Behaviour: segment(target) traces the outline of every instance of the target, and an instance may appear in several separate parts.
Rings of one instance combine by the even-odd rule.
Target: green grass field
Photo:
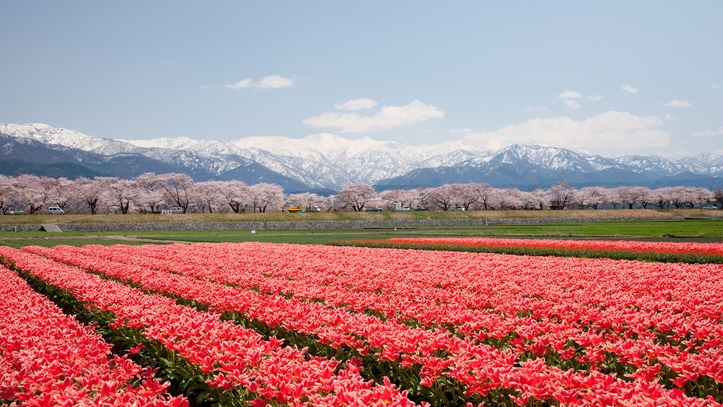
[[[258,231],[254,236],[248,231],[178,231],[90,233],[0,232],[0,245],[19,247],[30,245],[52,246],[62,244],[76,245],[97,244],[160,244],[176,242],[243,242],[248,241],[311,244],[324,244],[336,241],[366,239],[383,239],[391,237],[476,236],[484,236],[530,238],[568,238],[637,239],[667,241],[723,242],[723,219],[704,219],[627,221],[609,221],[594,223],[566,223],[542,225],[516,225],[473,227],[405,228],[391,229],[335,230],[320,230]]]

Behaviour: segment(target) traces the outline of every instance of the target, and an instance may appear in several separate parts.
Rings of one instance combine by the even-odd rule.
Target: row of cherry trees
[[[715,202],[723,203],[723,190],[713,192],[705,188],[673,187],[654,189],[631,186],[612,188],[592,187],[574,189],[565,182],[558,183],[546,190],[538,189],[528,192],[512,188],[495,188],[482,183],[444,185],[439,187],[408,190],[390,190],[377,193],[372,186],[364,184],[345,184],[336,196],[325,197],[312,193],[285,194],[279,185],[264,183],[249,186],[240,181],[217,181],[195,182],[186,174],[161,174],[147,173],[130,180],[110,177],[80,178],[73,180],[23,175],[16,177],[0,176],[0,214],[12,209],[21,209],[31,214],[46,211],[48,206],[58,206],[67,212],[92,213],[158,212],[163,208],[178,207],[183,212],[254,212],[283,211],[287,207],[300,205],[325,211],[393,210],[395,204],[404,207],[446,211],[450,210],[563,209],[612,207],[617,208],[692,208]]]

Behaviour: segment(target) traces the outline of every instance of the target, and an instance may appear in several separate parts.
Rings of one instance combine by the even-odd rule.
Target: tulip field
[[[692,264],[451,251],[264,243],[25,247],[19,250],[0,245],[0,404],[31,405],[415,406],[720,406],[723,401],[723,264]],[[669,253],[722,255],[723,245],[584,241],[542,241],[487,239],[411,239],[389,243],[451,245],[519,245]]]
[[[666,262],[705,263],[723,263],[723,243],[663,242],[635,241],[529,239],[494,238],[406,237],[408,238],[396,238],[338,241],[332,244],[384,248],[407,248],[513,254],[521,255],[558,256],[621,259]]]

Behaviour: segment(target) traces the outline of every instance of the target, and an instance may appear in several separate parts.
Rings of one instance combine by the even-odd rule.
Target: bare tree
[[[349,208],[356,212],[363,211],[368,202],[369,201],[376,197],[376,193],[371,185],[363,184],[344,184],[335,198],[335,204],[339,206],[339,208],[345,209]]]

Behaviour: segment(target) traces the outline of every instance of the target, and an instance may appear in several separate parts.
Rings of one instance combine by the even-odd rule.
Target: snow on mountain
[[[282,137],[250,137],[228,142],[208,140],[195,140],[185,137],[144,140],[114,140],[89,136],[73,130],[57,128],[43,124],[0,124],[0,134],[19,140],[33,140],[57,149],[65,147],[108,156],[135,154],[141,155],[197,173],[207,173],[211,176],[219,176],[224,173],[255,162],[271,170],[314,187],[337,189],[343,184],[359,182],[372,184],[384,179],[401,176],[415,169],[458,166],[483,167],[508,165],[513,166],[531,165],[540,168],[590,173],[608,170],[627,170],[653,178],[669,176],[688,171],[695,174],[723,175],[723,157],[707,154],[675,160],[654,156],[632,156],[608,157],[579,153],[562,148],[520,145],[516,145],[497,151],[488,151],[464,140],[460,140],[425,146],[410,146],[391,141],[377,141],[366,137],[352,140],[326,133],[320,133],[297,139]]]

